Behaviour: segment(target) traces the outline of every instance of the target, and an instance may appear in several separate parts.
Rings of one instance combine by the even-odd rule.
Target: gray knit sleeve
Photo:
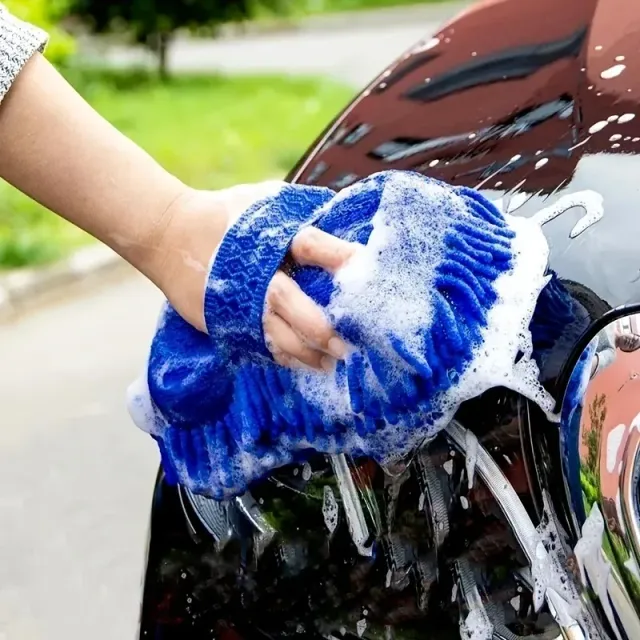
[[[1,101],[28,60],[38,51],[43,51],[48,38],[47,34],[40,29],[16,18],[8,12],[4,6],[0,3],[0,101]]]

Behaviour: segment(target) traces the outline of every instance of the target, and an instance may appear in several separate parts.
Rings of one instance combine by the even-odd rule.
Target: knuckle
[[[317,230],[312,227],[308,227],[300,231],[296,239],[296,246],[298,253],[306,257],[314,254],[318,245]]]
[[[271,282],[267,291],[267,301],[271,306],[276,307],[280,306],[286,297],[286,293],[287,289],[286,284],[286,276],[278,271]]]

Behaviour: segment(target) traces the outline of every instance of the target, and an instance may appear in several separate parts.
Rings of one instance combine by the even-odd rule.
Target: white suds
[[[567,628],[582,618],[583,610],[580,598],[571,579],[566,573],[565,569],[566,559],[560,541],[560,535],[553,518],[548,496],[544,494],[544,507],[542,523],[537,527],[535,535],[529,543],[536,546],[533,550],[534,556],[531,566],[531,574],[534,589],[533,596],[535,609],[539,611],[545,599],[553,609],[554,617],[559,624]]]
[[[366,630],[367,626],[367,622],[366,619],[361,619],[357,622],[356,627],[357,634],[359,637],[363,637],[362,636]]]
[[[305,462],[303,466],[302,472],[302,476],[303,480],[308,482],[311,478],[312,476],[312,472],[311,465],[307,462]]]
[[[579,207],[583,209],[585,213],[574,226],[570,233],[570,238],[575,238],[601,219],[604,214],[603,199],[602,195],[594,191],[589,190],[585,190],[563,196],[550,206],[543,209],[536,213],[533,219],[541,226],[551,221],[560,215],[575,207]]]
[[[512,268],[498,276],[493,285],[498,298],[487,312],[486,325],[481,331],[481,341],[470,363],[447,392],[435,398],[433,409],[442,415],[434,422],[432,415],[424,415],[424,428],[408,430],[389,424],[365,439],[356,432],[347,380],[299,369],[295,374],[297,387],[307,401],[322,412],[324,421],[341,422],[347,426],[345,442],[338,447],[329,437],[328,453],[360,451],[375,455],[381,462],[404,455],[445,426],[462,403],[492,388],[501,386],[516,391],[537,404],[551,417],[555,402],[539,382],[539,370],[532,356],[533,349],[529,325],[540,293],[548,281],[547,270],[549,248],[540,224],[564,210],[559,201],[551,214],[545,210],[544,219],[505,215],[506,222],[515,235],[511,242]],[[433,282],[438,265],[443,261],[444,237],[450,227],[450,217],[434,215],[430,227],[424,228],[424,202],[439,202],[463,218],[467,216],[466,203],[453,191],[439,183],[416,182],[414,176],[400,176],[384,189],[378,209],[372,220],[373,230],[368,241],[335,276],[336,290],[327,308],[328,313],[337,321],[344,318],[355,320],[365,342],[376,346],[389,371],[400,380],[414,372],[408,362],[393,350],[388,336],[392,334],[417,361],[424,360],[422,333],[431,326]],[[386,395],[371,367],[366,366],[363,374],[365,385],[382,399]],[[574,195],[565,207],[585,204],[585,192]],[[362,187],[357,184],[346,190],[352,194]],[[294,444],[299,448],[310,446],[306,441]],[[336,198],[346,197],[344,190]]]
[[[628,114],[624,114],[618,119],[618,123],[621,124],[629,122],[635,118],[637,114],[630,113],[626,113]]]
[[[461,640],[492,640],[493,636],[493,626],[488,616],[483,608],[478,607],[470,611],[465,620],[460,623],[460,632]]]
[[[535,165],[535,169],[539,169],[546,165],[548,162],[549,161],[548,158],[543,158],[538,161],[537,161]]]
[[[338,523],[338,505],[335,496],[331,487],[325,485],[323,491],[323,497],[322,512],[325,524],[331,535],[334,532]]]
[[[473,489],[478,450],[478,441],[476,436],[471,430],[467,430],[465,436],[466,440],[465,463],[468,485],[469,490]]]

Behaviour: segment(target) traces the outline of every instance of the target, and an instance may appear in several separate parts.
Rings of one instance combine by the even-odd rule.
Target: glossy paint
[[[589,315],[583,328],[570,334],[542,369],[544,383],[561,400],[574,363],[590,331],[614,307],[640,302],[640,216],[636,211],[640,193],[640,6],[627,0],[492,0],[475,4],[442,28],[436,37],[416,45],[381,74],[329,128],[290,175],[293,181],[341,188],[378,170],[410,169],[456,184],[479,188],[507,212],[528,217],[578,191],[602,200],[604,217],[591,219],[588,209],[570,208],[544,225],[551,249],[550,268]],[[562,630],[546,605],[534,613],[529,559],[504,509],[481,478],[469,485],[468,455],[445,433],[401,467],[384,471],[367,460],[346,461],[350,483],[332,461],[319,457],[306,466],[288,466],[253,488],[248,503],[232,502],[214,514],[159,476],[154,498],[140,628],[140,638],[198,640],[208,638],[458,638],[477,597],[483,602],[497,638],[533,638],[580,637],[575,629]],[[497,388],[463,407],[456,419],[473,433],[515,491],[532,522],[550,530],[566,571],[577,570],[571,554],[581,535],[562,462],[561,429],[518,396]],[[583,597],[592,637],[617,637],[596,598]],[[572,239],[571,232],[582,218],[585,230]]]

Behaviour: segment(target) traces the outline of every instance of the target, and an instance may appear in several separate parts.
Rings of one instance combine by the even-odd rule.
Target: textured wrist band
[[[248,209],[227,232],[218,251],[207,281],[204,304],[206,325],[209,336],[218,346],[223,344],[233,351],[240,349],[245,353],[270,355],[265,343],[263,329],[263,315],[267,289],[273,277],[285,258],[294,237],[303,226],[312,222],[319,209],[335,195],[330,189],[314,187],[294,187],[286,184],[277,195],[258,202]]]

